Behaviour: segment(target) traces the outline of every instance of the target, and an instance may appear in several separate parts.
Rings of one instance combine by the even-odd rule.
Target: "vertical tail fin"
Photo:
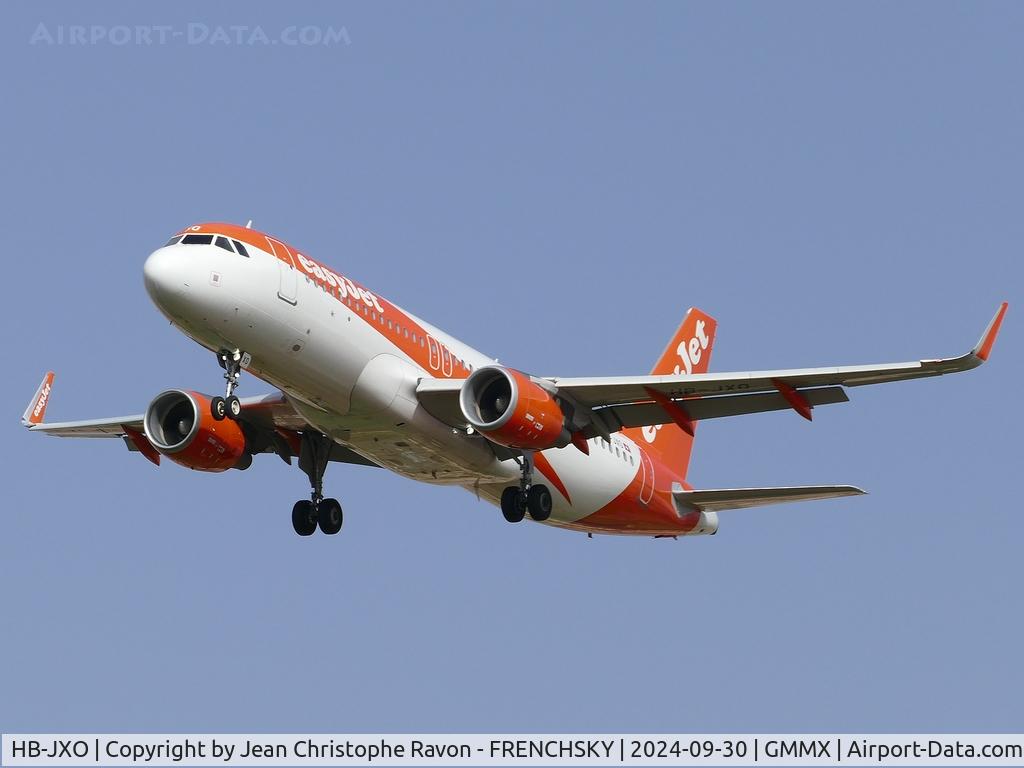
[[[675,375],[707,373],[717,326],[715,319],[696,308],[691,308],[652,369],[651,375]],[[680,473],[680,477],[685,477],[692,449],[693,437],[674,423],[665,425],[626,429],[622,432],[647,452],[657,457],[660,462]]]

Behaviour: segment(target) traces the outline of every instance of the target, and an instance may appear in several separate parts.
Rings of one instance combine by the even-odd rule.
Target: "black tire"
[[[551,494],[547,486],[542,484],[532,485],[529,490],[527,500],[527,504],[531,518],[536,521],[541,522],[549,519],[552,511],[553,502]]]
[[[517,523],[523,520],[526,512],[519,489],[515,487],[509,487],[504,489],[501,499],[501,507],[504,518],[510,523]]]
[[[292,518],[293,528],[298,535],[303,536],[310,536],[316,531],[317,525],[317,520],[316,511],[311,501],[306,500],[302,500],[293,505]]]
[[[328,498],[322,500],[318,506],[317,511],[317,518],[320,529],[324,534],[331,535],[337,534],[341,530],[343,522],[343,513],[342,508],[339,502],[332,498]]]
[[[226,413],[233,419],[237,419],[240,415],[242,410],[239,398],[233,395],[226,399]]]
[[[225,398],[218,396],[214,396],[211,401],[211,414],[215,421],[219,421],[224,419],[227,412],[227,408]]]

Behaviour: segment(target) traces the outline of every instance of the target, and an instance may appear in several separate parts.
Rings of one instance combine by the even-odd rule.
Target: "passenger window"
[[[387,326],[389,330],[393,330],[393,322],[390,320],[387,321]]]
[[[201,244],[208,245],[213,242],[213,235],[207,234],[188,234],[182,239],[182,244]]]
[[[232,253],[234,253],[229,242],[227,238],[222,236],[217,236],[215,240],[215,245],[224,249]]]
[[[180,235],[175,235],[166,243],[164,247],[165,247],[177,244],[181,240],[182,236]]]
[[[237,240],[232,240],[236,250],[241,255],[248,258],[249,254],[243,244]]]

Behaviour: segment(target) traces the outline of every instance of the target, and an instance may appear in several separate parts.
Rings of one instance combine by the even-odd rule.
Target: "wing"
[[[1008,305],[1003,302],[973,349],[958,357],[885,364],[745,372],[611,377],[537,379],[573,406],[575,424],[587,438],[625,428],[678,422],[686,429],[692,421],[791,408],[810,420],[812,407],[849,400],[843,388],[936,376],[974,369],[988,359]],[[416,390],[425,410],[452,426],[465,427],[465,422],[458,405],[459,380],[423,379]]]
[[[52,391],[54,376],[52,371],[47,373],[20,421],[31,431],[62,437],[95,438],[122,438],[130,451],[140,451],[154,464],[159,464],[159,455],[149,443],[144,434],[144,413],[98,419],[50,423],[45,422],[45,413]],[[254,453],[275,453],[290,464],[292,456],[299,456],[297,435],[310,427],[281,392],[241,398],[242,412],[239,418]],[[330,461],[373,466],[378,465],[336,442],[331,449]]]

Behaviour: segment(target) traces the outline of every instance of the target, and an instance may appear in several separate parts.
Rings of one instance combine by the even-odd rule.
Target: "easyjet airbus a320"
[[[291,521],[298,535],[336,534],[342,526],[342,506],[323,494],[323,476],[329,461],[379,466],[423,482],[459,485],[498,505],[507,521],[532,520],[587,533],[631,534],[659,537],[716,533],[719,510],[861,494],[860,488],[840,485],[697,490],[685,480],[697,421],[788,408],[810,420],[813,407],[847,401],[845,388],[970,370],[987,360],[1007,308],[1003,302],[975,348],[961,357],[890,364],[729,373],[708,373],[717,321],[697,309],[690,309],[648,376],[544,378],[508,368],[283,242],[247,227],[212,222],[188,227],[148,257],[143,267],[146,290],[160,311],[184,334],[215,353],[227,379],[223,397],[172,388],[157,395],[142,415],[62,423],[43,421],[55,374],[48,372],[22,419],[31,431],[70,437],[116,437],[157,465],[162,456],[191,469],[213,472],[250,467],[254,453],[275,453],[290,464],[294,456],[312,485],[311,498],[295,503]],[[274,386],[276,393],[240,399],[234,393],[243,369]]]

